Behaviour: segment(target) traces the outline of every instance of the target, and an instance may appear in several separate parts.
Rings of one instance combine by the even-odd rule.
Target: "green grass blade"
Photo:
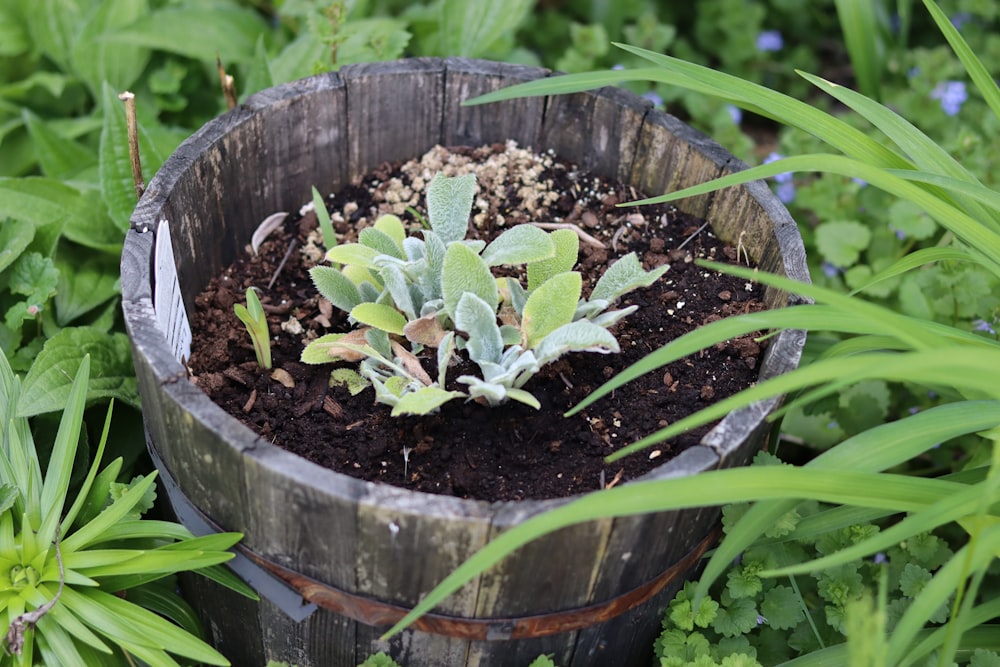
[[[103,536],[104,532],[126,517],[138,503],[146,492],[155,482],[157,471],[153,471],[121,496],[97,516],[71,535],[65,538],[61,545],[65,552],[77,551],[105,540]]]
[[[951,630],[963,633],[960,649],[971,650],[978,648],[987,650],[1000,651],[1000,625],[986,625],[988,621],[1000,618],[1000,598],[996,598],[974,607],[958,619],[953,619],[950,624],[956,626]],[[908,667],[933,651],[944,643],[945,637],[949,630],[948,625],[931,630],[925,630],[919,633],[913,645],[900,662],[899,667]]]
[[[967,434],[990,428],[1000,422],[1000,401],[968,401],[937,406],[894,422],[879,425],[849,438],[806,463],[805,467],[821,469],[851,469],[866,472],[877,472],[888,469],[921,454],[937,444]],[[756,503],[727,534],[708,561],[697,585],[696,599],[701,599],[715,580],[730,566],[734,559],[797,503],[793,500],[776,500]],[[797,536],[808,527],[801,523],[796,531]]]
[[[72,385],[65,409],[56,436],[41,491],[41,507],[34,510],[43,513],[43,521],[39,531],[39,540],[45,544],[51,543],[55,537],[56,528],[61,519],[65,500],[68,490],[83,420],[90,370],[90,354],[84,356]]]
[[[912,270],[928,264],[945,261],[966,261],[977,262],[977,258],[964,249],[958,248],[938,248],[934,247],[917,250],[909,253],[885,269],[871,277],[865,284],[849,293],[852,296],[886,280],[903,274]]]
[[[96,451],[93,455],[91,466],[73,504],[62,519],[62,535],[67,534],[72,527],[79,513],[85,505],[93,484],[99,472],[99,467],[106,447],[114,404],[113,398],[109,403],[101,436]]]
[[[875,3],[870,0],[836,0],[835,4],[846,47],[860,90],[866,95],[874,99],[881,99],[881,59],[879,55],[880,38],[875,11]]]
[[[786,466],[768,466],[711,471],[694,476],[634,483],[587,495],[573,502],[532,518],[498,536],[451,573],[408,614],[388,632],[387,636],[403,629],[465,583],[524,544],[560,528],[596,519],[765,499],[814,499],[820,501],[908,512],[915,511],[963,489],[963,485],[947,481],[851,471],[832,471]]]
[[[831,568],[875,553],[888,548],[920,533],[929,531],[940,526],[974,514],[985,499],[991,503],[997,500],[996,496],[984,499],[982,485],[975,485],[909,516],[892,526],[863,541],[812,561],[760,572],[761,577],[774,577],[801,574]]]
[[[717,190],[786,172],[816,172],[837,174],[847,177],[861,178],[871,185],[919,206],[944,227],[953,232],[970,246],[989,258],[991,271],[1000,274],[1000,243],[997,235],[987,226],[921,186],[897,176],[892,172],[855,159],[829,154],[813,154],[787,158],[718,178],[703,184],[660,196],[628,203],[632,205],[664,203]]]

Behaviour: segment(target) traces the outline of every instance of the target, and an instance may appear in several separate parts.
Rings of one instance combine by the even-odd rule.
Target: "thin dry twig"
[[[608,247],[603,242],[587,233],[577,225],[570,223],[534,222],[530,224],[545,230],[570,229],[576,233],[580,240],[596,247],[604,248]]]
[[[130,160],[134,187],[137,199],[141,198],[145,188],[141,165],[138,141],[135,99],[133,92],[126,91],[117,96],[125,103],[126,121]]]
[[[55,553],[59,571],[58,589],[54,597],[44,604],[29,612],[22,613],[11,622],[5,638],[5,651],[18,656],[22,653],[26,632],[33,629],[40,620],[53,608],[60,598],[63,592],[65,583],[65,572],[60,550],[60,536],[61,526],[57,526],[54,543],[55,547]]]
[[[705,229],[709,225],[708,221],[701,226],[676,248],[681,249],[686,245]]]
[[[234,79],[231,75],[227,74],[221,60],[221,57],[217,53],[217,68],[219,73],[222,90],[227,104],[227,109],[232,110],[238,105]]]
[[[292,252],[297,245],[297,239],[292,239],[286,252],[271,278],[266,289],[271,289],[273,286],[278,276],[281,272],[290,257]]]

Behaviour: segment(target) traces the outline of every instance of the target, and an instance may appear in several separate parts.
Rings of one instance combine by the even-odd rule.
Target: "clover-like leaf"
[[[530,294],[523,308],[521,325],[527,349],[534,349],[549,334],[560,327],[572,321],[582,289],[582,276],[577,272],[566,272],[553,276]]]
[[[579,238],[574,231],[567,229],[560,229],[547,234],[555,247],[555,255],[549,258],[530,262],[527,267],[528,291],[532,291],[538,287],[554,275],[572,270],[577,261],[579,249]]]
[[[389,333],[401,335],[407,322],[405,317],[393,307],[384,304],[374,303],[360,303],[350,311],[350,317],[364,324]]]
[[[670,268],[665,265],[648,272],[644,271],[634,252],[622,257],[606,270],[599,280],[591,295],[590,300],[604,299],[611,303],[624,294],[634,289],[649,286],[664,274]]]
[[[311,268],[309,272],[316,289],[338,309],[349,312],[363,300],[356,284],[336,268],[324,266],[316,266]]]
[[[526,264],[532,262],[536,262],[554,257],[556,252],[556,247],[549,234],[539,228],[529,224],[521,224],[506,230],[485,247],[481,256],[488,266],[494,266],[506,264]]]
[[[471,292],[467,292],[461,298],[456,309],[454,319],[456,327],[468,334],[467,350],[471,359],[477,363],[489,362],[496,363],[500,361],[503,351],[503,342],[501,332],[496,320],[495,311],[483,300]]]
[[[426,195],[428,215],[432,229],[446,245],[452,242],[465,239],[476,186],[475,174],[453,177],[447,177],[438,172],[428,187]]]
[[[446,250],[441,273],[441,289],[446,311],[453,318],[458,304],[464,293],[473,293],[484,301],[495,313],[499,303],[499,295],[495,280],[486,264],[476,252],[463,244],[453,242]]]
[[[425,415],[437,410],[440,406],[457,397],[463,396],[462,392],[448,391],[435,386],[430,386],[403,394],[396,403],[391,412],[392,417],[408,414],[417,415]]]

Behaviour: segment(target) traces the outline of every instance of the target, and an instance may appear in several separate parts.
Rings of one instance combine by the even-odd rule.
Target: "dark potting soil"
[[[538,156],[505,144],[478,148],[439,149],[404,166],[384,164],[362,181],[326,199],[340,242],[349,242],[380,213],[395,212],[412,229],[420,224],[407,205],[426,215],[423,192],[435,172],[464,173],[476,164],[479,188],[469,237],[488,238],[513,224],[532,221],[557,221],[574,225],[601,244],[580,243],[585,295],[609,263],[634,250],[647,269],[669,263],[667,274],[653,286],[627,294],[617,306],[636,304],[640,309],[614,327],[621,354],[573,353],[546,367],[524,386],[543,404],[539,411],[514,401],[497,409],[455,399],[429,417],[390,417],[390,407],[375,403],[371,387],[352,397],[346,388],[328,385],[332,365],[306,365],[299,361],[305,341],[326,333],[350,330],[346,317],[318,296],[307,270],[323,260],[315,213],[293,214],[262,243],[256,256],[250,251],[216,278],[196,300],[190,378],[222,407],[262,437],[313,462],[348,475],[427,492],[487,500],[517,500],[562,497],[628,481],[656,467],[700,440],[707,426],[608,465],[603,457],[754,382],[763,348],[750,336],[730,340],[635,380],[570,418],[562,414],[621,370],[680,335],[719,318],[763,309],[757,286],[698,267],[694,258],[736,262],[739,251],[720,242],[703,222],[667,206],[617,208],[615,204],[640,198],[641,194],[621,184],[590,176],[548,155]],[[259,369],[247,332],[233,312],[233,303],[244,303],[246,287],[255,285],[268,316],[274,372]],[[433,350],[424,367],[435,377]]]

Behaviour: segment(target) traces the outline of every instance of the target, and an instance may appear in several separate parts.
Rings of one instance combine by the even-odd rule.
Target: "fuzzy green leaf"
[[[488,362],[499,363],[503,352],[503,342],[501,332],[496,320],[496,314],[487,303],[473,293],[465,293],[460,299],[455,312],[454,320],[457,328],[467,333],[469,337],[466,346],[470,359],[477,363]]]
[[[359,234],[359,242],[363,245],[377,250],[379,254],[388,255],[401,260],[405,258],[403,252],[402,246],[395,241],[390,235],[374,227],[369,227],[362,230]]]
[[[453,243],[447,247],[443,262],[441,277],[441,288],[445,306],[445,312],[454,317],[460,299],[467,291],[481,298],[495,313],[499,303],[499,295],[496,282],[487,265],[475,251],[460,243]]]
[[[535,349],[545,337],[560,327],[572,322],[582,290],[582,276],[577,272],[565,272],[552,277],[530,293],[523,310],[521,327],[526,339],[526,348]]]
[[[406,315],[407,319],[412,321],[418,319],[417,311],[420,304],[414,304],[414,296],[411,292],[411,286],[401,268],[396,263],[388,263],[380,269],[379,274],[386,289],[391,297],[395,306]]]
[[[435,386],[429,386],[404,394],[392,409],[391,416],[398,416],[407,414],[424,415],[431,413],[445,403],[456,397],[463,396],[462,392],[447,391]]]
[[[387,235],[402,249],[406,237],[406,232],[402,222],[398,216],[390,214],[386,214],[377,218],[374,224],[374,229],[378,230]]]
[[[403,330],[406,324],[406,318],[394,308],[387,305],[375,303],[361,303],[351,310],[350,317],[366,325],[394,334],[403,335]]]
[[[488,244],[482,253],[482,257],[489,267],[506,264],[525,264],[555,257],[556,248],[549,234],[539,228],[529,224],[520,224],[505,231]]]
[[[543,365],[558,358],[567,352],[578,351],[609,353],[619,351],[619,346],[616,339],[608,330],[584,320],[579,320],[562,326],[548,334],[541,342],[535,350],[539,364]]]
[[[335,333],[333,334],[327,334],[309,342],[303,350],[300,357],[300,361],[304,363],[313,365],[331,363],[339,359],[330,356],[329,351],[332,345],[344,336],[344,334]]]
[[[818,249],[825,260],[838,267],[848,267],[858,262],[861,251],[867,248],[871,240],[871,231],[862,223],[850,220],[842,220],[821,223],[815,230],[815,240]]]
[[[364,378],[354,370],[349,368],[339,368],[332,371],[329,380],[329,387],[341,386],[347,389],[350,394],[354,396],[360,393],[370,385],[369,381]]]
[[[464,239],[466,235],[476,187],[476,179],[474,173],[456,177],[447,177],[438,172],[428,187],[426,194],[428,213],[432,230],[438,235],[445,245]]]
[[[355,243],[352,244],[342,244],[329,249],[326,256],[326,260],[334,263],[356,265],[369,269],[377,268],[373,260],[381,253],[377,250],[368,246]]]
[[[669,267],[662,266],[649,272],[643,270],[634,252],[622,257],[606,270],[597,283],[591,295],[590,300],[606,300],[610,303],[629,291],[642,287],[649,286],[665,273]]]
[[[574,231],[567,229],[558,229],[548,235],[555,248],[555,253],[553,257],[535,262],[530,262],[527,267],[528,291],[534,290],[554,275],[572,270],[578,260],[579,246],[579,238]]]
[[[522,389],[514,388],[506,388],[506,394],[507,398],[520,402],[536,409],[540,409],[540,402],[530,393]]]

